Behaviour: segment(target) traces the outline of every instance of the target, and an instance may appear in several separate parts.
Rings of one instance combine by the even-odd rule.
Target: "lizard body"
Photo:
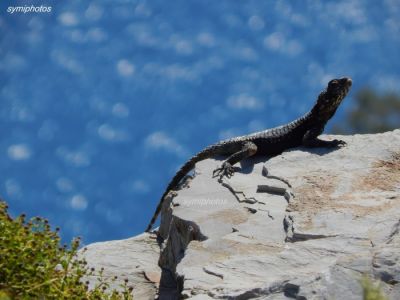
[[[327,88],[319,94],[318,98],[313,108],[303,116],[285,125],[250,134],[221,141],[205,148],[187,161],[176,174],[167,187],[157,207],[154,215],[146,230],[149,233],[160,212],[164,198],[169,192],[177,187],[186,174],[194,168],[197,162],[210,158],[220,156],[229,156],[219,169],[214,170],[213,175],[220,177],[220,181],[225,176],[229,178],[234,172],[233,165],[242,160],[253,155],[273,156],[279,154],[288,149],[300,146],[311,147],[336,147],[346,144],[341,140],[325,141],[317,137],[322,133],[327,122],[335,113],[338,107],[348,92],[352,84],[351,79],[345,77],[340,79],[334,79],[329,82]]]

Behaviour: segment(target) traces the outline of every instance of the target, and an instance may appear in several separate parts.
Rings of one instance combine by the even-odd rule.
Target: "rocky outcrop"
[[[197,164],[194,178],[179,191],[169,194],[164,204],[158,242],[153,235],[144,234],[128,240],[89,245],[86,257],[89,263],[98,267],[103,266],[110,275],[127,275],[135,285],[136,299],[153,299],[159,286],[160,299],[176,299],[180,297],[194,299],[362,299],[361,277],[364,273],[381,282],[382,289],[390,299],[400,299],[400,129],[383,134],[335,137],[347,141],[347,146],[339,149],[293,149],[268,160],[261,158],[245,161],[231,179],[226,179],[221,183],[211,176],[213,170],[222,163],[217,160],[207,160]],[[335,138],[331,136],[324,136],[325,140]]]

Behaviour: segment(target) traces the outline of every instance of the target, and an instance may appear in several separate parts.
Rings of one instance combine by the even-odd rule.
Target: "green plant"
[[[400,125],[400,94],[392,92],[379,93],[367,87],[356,92],[353,98],[353,102],[350,108],[346,113],[344,119],[337,123],[332,127],[332,133],[337,134],[371,133],[377,133],[397,129]]]
[[[379,284],[373,283],[371,279],[367,276],[363,276],[361,280],[361,285],[363,289],[363,299],[366,300],[387,300],[380,288]]]
[[[26,221],[23,214],[13,219],[8,213],[8,208],[5,202],[0,201],[0,300],[23,299],[94,299],[117,300],[121,299],[128,300],[133,299],[131,293],[133,288],[128,286],[127,279],[120,286],[120,291],[110,288],[111,283],[115,283],[116,277],[108,281],[104,278],[103,269],[97,272],[94,268],[89,268],[85,259],[80,258],[77,254],[80,243],[79,238],[73,240],[69,246],[60,246],[59,227],[53,232],[47,220],[39,217]],[[98,279],[95,285],[89,289],[89,282],[84,279],[94,276]]]

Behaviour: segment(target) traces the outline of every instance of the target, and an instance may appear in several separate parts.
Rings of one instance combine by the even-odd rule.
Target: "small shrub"
[[[79,238],[73,240],[69,246],[60,246],[59,229],[52,231],[47,220],[39,217],[26,221],[23,214],[13,219],[9,215],[7,211],[8,207],[5,202],[0,201],[0,300],[23,299],[93,299],[117,300],[121,299],[128,300],[133,299],[131,294],[132,290],[126,279],[120,286],[120,291],[110,288],[110,284],[114,282],[117,278],[107,281],[103,275],[103,269],[97,272],[94,268],[89,268],[85,259],[78,258],[77,253],[80,243]],[[89,276],[97,276],[97,283],[89,290],[89,282],[83,280]]]

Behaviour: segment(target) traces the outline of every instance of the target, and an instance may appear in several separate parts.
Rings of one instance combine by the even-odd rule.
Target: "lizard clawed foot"
[[[221,181],[225,175],[228,179],[229,178],[233,175],[235,171],[231,164],[228,162],[224,162],[221,167],[214,170],[213,173],[213,178],[219,176],[219,181]]]
[[[330,143],[332,147],[342,147],[348,144],[344,141],[342,140],[338,140],[336,139],[330,142]]]

